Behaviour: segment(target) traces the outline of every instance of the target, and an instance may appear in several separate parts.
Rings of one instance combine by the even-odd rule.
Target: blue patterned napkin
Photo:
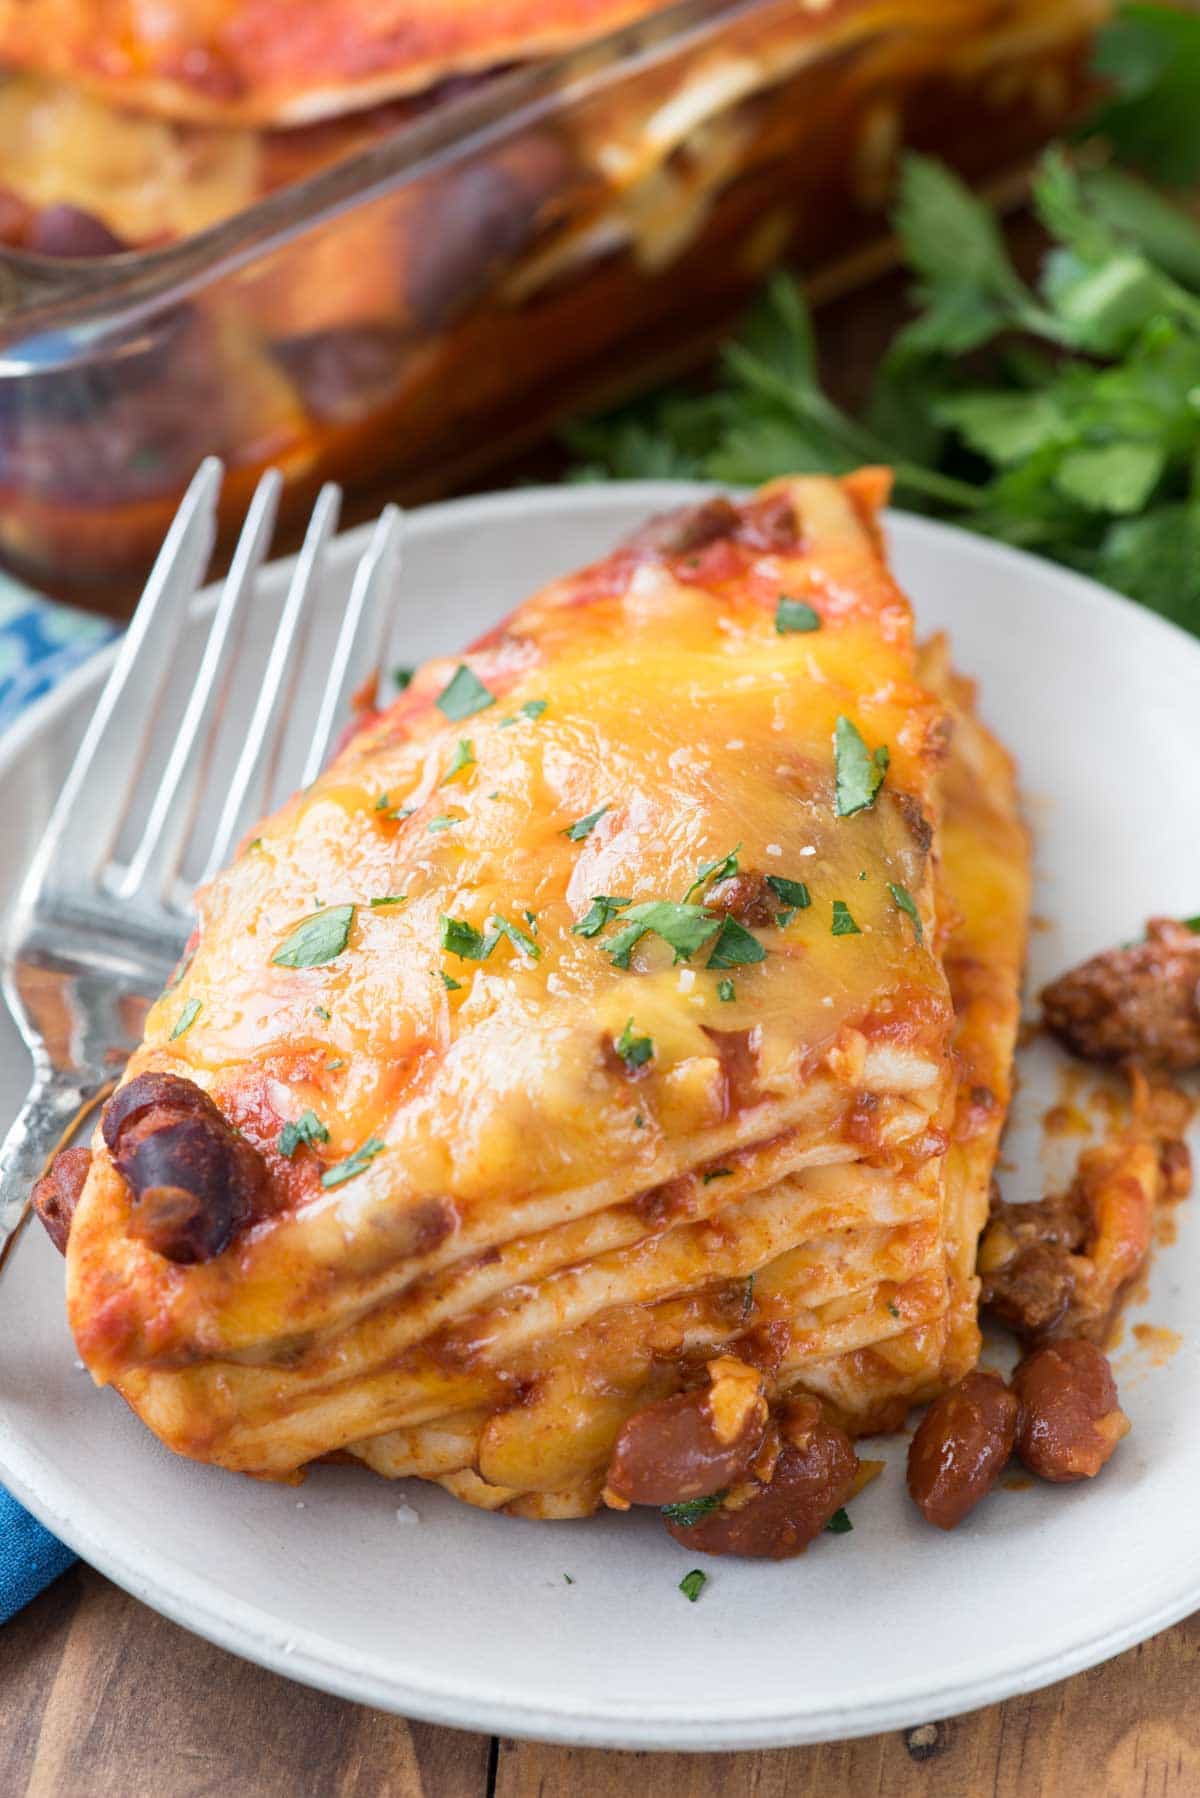
[[[112,623],[45,600],[0,570],[0,732],[9,727],[23,711],[115,634]],[[8,1620],[66,1568],[76,1558],[0,1487],[0,1625]]]

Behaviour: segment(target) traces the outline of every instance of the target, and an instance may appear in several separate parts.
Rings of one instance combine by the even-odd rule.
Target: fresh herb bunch
[[[891,464],[900,500],[1079,568],[1200,634],[1200,222],[1137,175],[1060,144],[1046,153],[1036,173],[1032,201],[1051,242],[1034,286],[1020,278],[992,212],[945,166],[914,154],[903,165],[894,222],[915,281],[916,314],[891,344],[862,419],[846,415],[822,390],[809,312],[795,279],[776,274],[722,359],[718,381],[710,392],[671,391],[571,430],[583,478],[685,477],[751,485],[791,471],[843,471],[865,461]],[[1083,134],[1167,182],[1200,178],[1200,17],[1154,6],[1125,7],[1098,44],[1097,65],[1113,79],[1113,93]]]

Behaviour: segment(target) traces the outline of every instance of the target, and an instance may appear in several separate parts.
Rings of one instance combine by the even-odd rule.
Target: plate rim
[[[658,1751],[720,1751],[802,1745],[874,1734],[960,1713],[1047,1685],[1098,1664],[1145,1640],[1200,1607],[1200,1537],[1187,1579],[1153,1609],[1008,1670],[983,1671],[970,1680],[932,1690],[917,1677],[897,1681],[876,1702],[815,1711],[736,1709],[714,1725],[709,1703],[688,1718],[677,1705],[656,1713],[650,1700],[633,1716],[621,1704],[597,1699],[590,1710],[466,1694],[446,1679],[419,1684],[387,1677],[370,1658],[322,1651],[319,1633],[299,1630],[295,1639],[279,1642],[279,1622],[249,1600],[223,1595],[220,1604],[207,1602],[203,1581],[162,1552],[137,1556],[59,1507],[67,1488],[50,1463],[28,1446],[22,1451],[8,1418],[0,1414],[0,1477],[22,1504],[88,1563],[160,1614],[249,1661],[344,1698],[431,1723],[550,1742]],[[611,506],[634,503],[653,510],[728,487],[693,481],[635,481],[573,486],[544,485],[462,497],[418,508],[407,515],[408,529],[422,531],[486,522],[524,510],[603,512]],[[952,554],[1000,562],[1018,578],[1032,566],[1051,577],[1102,619],[1117,610],[1124,626],[1185,646],[1200,672],[1200,643],[1177,625],[1079,573],[1022,550],[918,514],[888,510],[885,529],[948,548]],[[56,716],[85,698],[107,673],[120,638],[91,656],[25,712],[0,738],[0,776],[51,727]],[[335,562],[363,548],[373,527],[369,521],[339,536],[331,550]],[[191,603],[200,615],[214,603],[216,586],[208,586]],[[273,579],[285,578],[294,556],[267,565]]]

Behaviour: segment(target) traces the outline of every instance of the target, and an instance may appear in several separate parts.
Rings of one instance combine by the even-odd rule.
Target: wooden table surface
[[[88,1568],[75,1567],[0,1633],[0,1793],[5,1798],[451,1798],[823,1798],[1191,1798],[1200,1792],[1200,1614],[1106,1665],[1035,1694],[949,1721],[931,1719],[916,1729],[830,1746],[725,1755],[649,1755],[562,1748],[475,1735],[403,1720],[309,1690],[213,1647],[152,1613]]]

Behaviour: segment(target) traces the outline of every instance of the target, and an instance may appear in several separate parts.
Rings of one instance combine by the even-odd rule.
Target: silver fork
[[[339,521],[340,491],[330,484],[320,493],[273,632],[256,641],[246,628],[260,569],[272,538],[282,481],[274,470],[263,476],[255,492],[189,688],[180,658],[190,608],[212,554],[223,465],[211,458],[196,474],[167,535],[17,901],[3,951],[3,993],[33,1057],[34,1084],[0,1151],[0,1258],[25,1212],[26,1199],[50,1152],[119,1070],[138,1039],[144,1010],[166,983],[190,932],[190,890],[219,870],[255,819],[319,773],[360,689],[377,675],[400,548],[401,514],[387,507],[354,574],[350,596],[331,642],[321,642],[319,605],[328,545]],[[238,687],[250,694],[247,725],[226,716]],[[293,702],[311,687],[321,693],[314,717]]]

